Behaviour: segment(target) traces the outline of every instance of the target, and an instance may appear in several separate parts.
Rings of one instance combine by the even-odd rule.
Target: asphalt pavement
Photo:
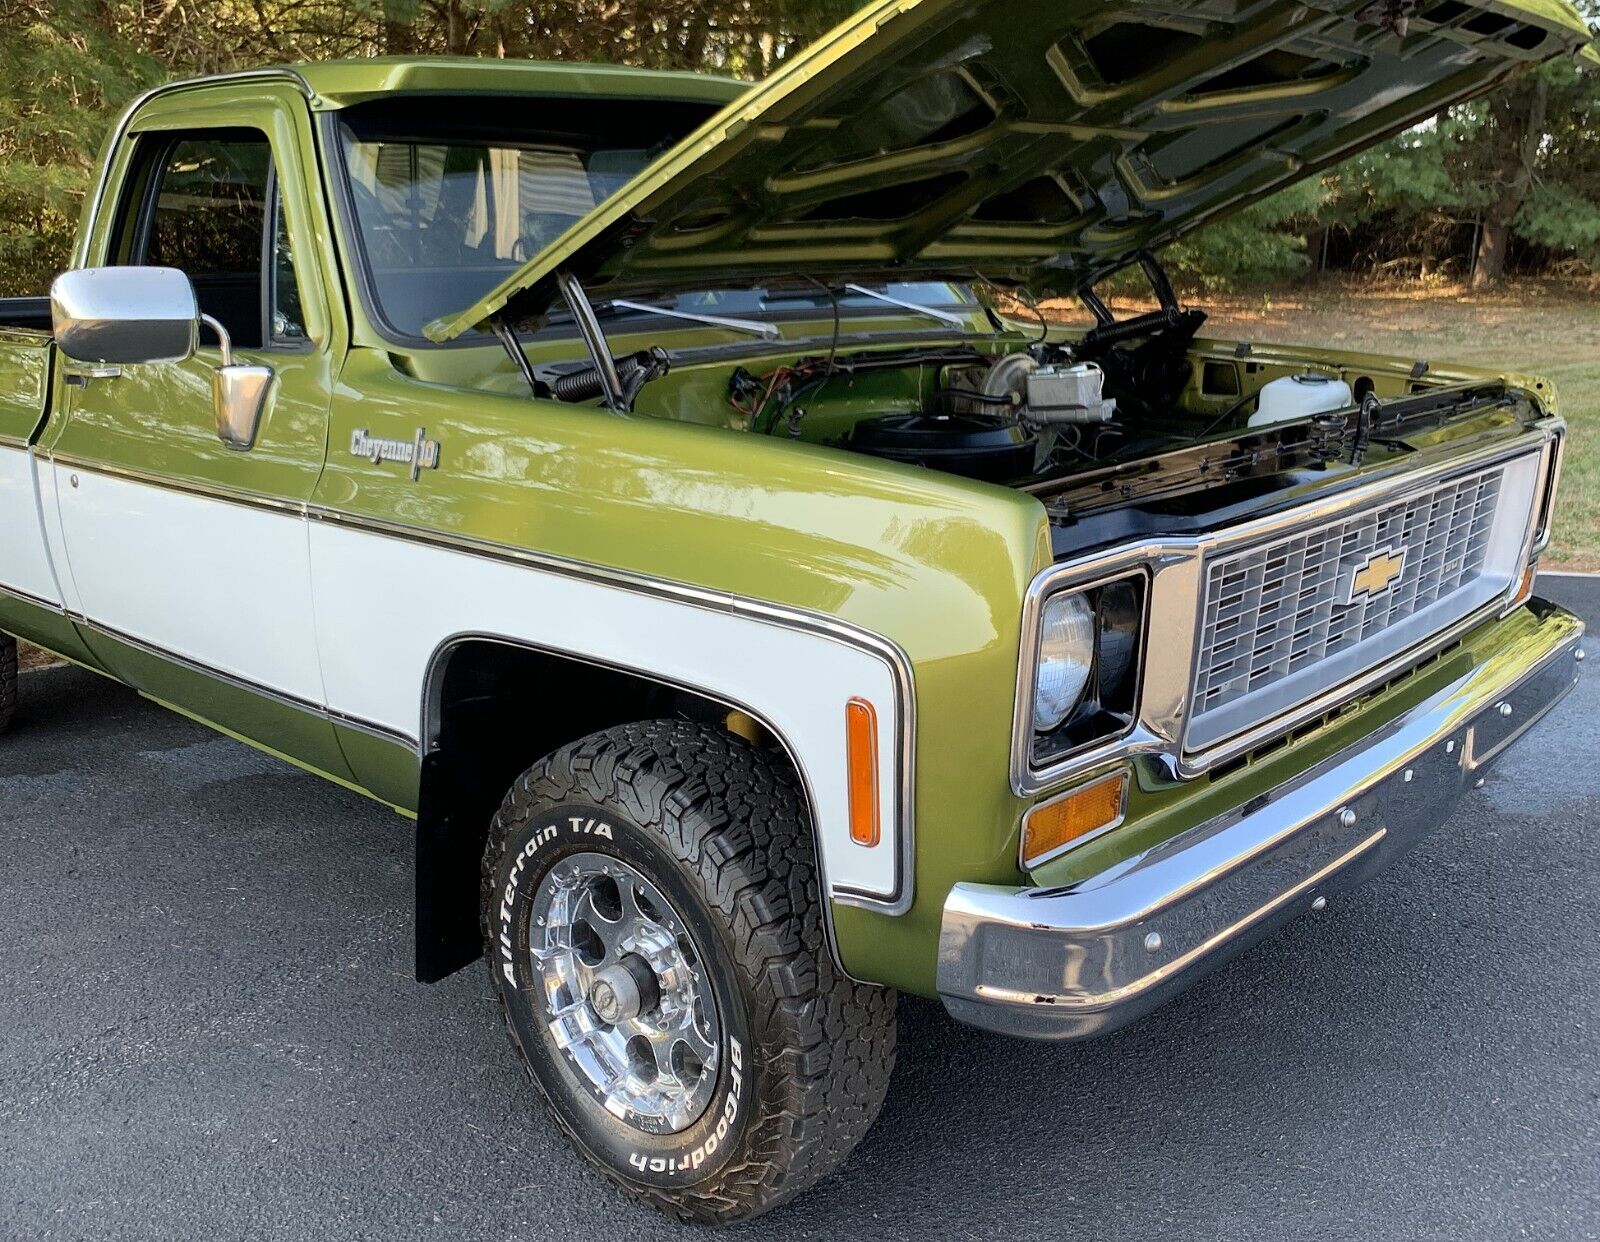
[[[170,714],[84,671],[55,667],[23,675],[21,721],[0,744],[0,1237],[34,1239],[340,1239],[685,1238],[691,1233],[623,1200],[573,1155],[537,1108],[509,1049],[481,966],[427,988],[410,979],[410,831],[394,814]],[[760,1237],[1191,1239],[1600,1238],[1600,686],[1593,675],[1430,840],[1388,874],[1293,926],[1140,1024],[1091,1044],[1048,1047],[993,1038],[953,1025],[935,1003],[902,1001],[900,1063],[881,1123],[833,1181],[733,1235]],[[1554,578],[1541,588],[1600,626],[1600,581]]]

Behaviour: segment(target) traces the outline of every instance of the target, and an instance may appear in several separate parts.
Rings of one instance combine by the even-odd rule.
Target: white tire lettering
[[[685,1173],[697,1170],[721,1148],[737,1118],[742,1103],[743,1079],[743,1050],[738,1040],[729,1036],[730,1082],[716,1126],[709,1137],[682,1157],[666,1158],[650,1157],[638,1152],[629,1153],[629,1165],[642,1171],[656,1172]]]

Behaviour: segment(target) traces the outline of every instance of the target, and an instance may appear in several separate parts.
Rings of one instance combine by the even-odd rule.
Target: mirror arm
[[[218,338],[221,355],[221,365],[225,367],[233,366],[233,354],[231,336],[222,323],[212,316],[202,313],[199,317],[200,322],[211,328]]]

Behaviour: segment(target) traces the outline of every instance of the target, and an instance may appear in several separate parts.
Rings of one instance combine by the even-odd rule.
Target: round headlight
[[[1078,705],[1088,684],[1093,664],[1095,637],[1094,611],[1082,594],[1066,593],[1051,598],[1042,609],[1039,653],[1033,711],[1033,724],[1037,732],[1047,732],[1060,726]]]

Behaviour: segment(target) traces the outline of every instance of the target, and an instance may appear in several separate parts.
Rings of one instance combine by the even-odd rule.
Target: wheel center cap
[[[638,1017],[645,1007],[645,991],[640,975],[649,976],[648,967],[641,961],[634,960],[638,963],[625,961],[614,964],[596,973],[588,994],[589,1005],[600,1022],[613,1026]]]

